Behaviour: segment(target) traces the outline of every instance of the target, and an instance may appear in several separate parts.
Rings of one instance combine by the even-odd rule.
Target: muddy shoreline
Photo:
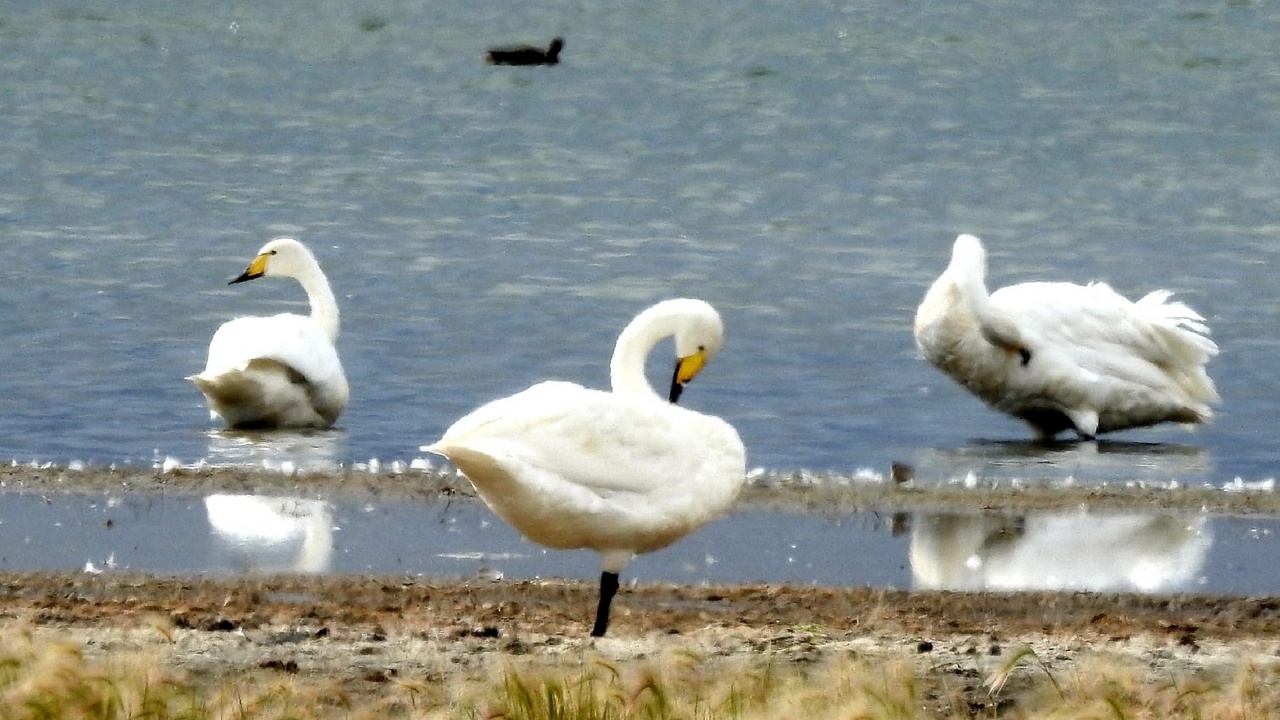
[[[769,473],[754,477],[744,489],[738,504],[743,507],[764,507],[819,513],[850,513],[863,510],[968,511],[985,510],[1037,511],[1080,510],[1117,512],[1163,510],[1246,516],[1280,516],[1280,492],[1268,489],[1226,489],[1203,486],[1176,486],[1136,482],[1101,485],[1071,485],[998,482],[967,487],[956,485],[930,485],[807,473],[783,474]],[[160,469],[134,468],[71,468],[52,466],[12,465],[0,468],[0,492],[155,493],[201,494],[219,492],[290,494],[331,499],[430,499],[440,497],[475,497],[467,480],[450,470],[371,471],[347,468],[325,471],[280,472],[253,468],[215,467]]]

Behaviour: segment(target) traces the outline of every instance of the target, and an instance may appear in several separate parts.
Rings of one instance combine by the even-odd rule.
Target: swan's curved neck
[[[642,313],[629,323],[618,338],[610,365],[611,386],[613,393],[635,397],[649,397],[666,402],[651,386],[645,374],[645,362],[653,347],[660,341],[675,334],[678,316],[660,304]]]
[[[310,303],[312,319],[318,323],[332,342],[336,342],[340,328],[338,307],[335,296],[323,272],[318,265],[313,263],[303,271],[299,273],[296,278],[307,293]]]
[[[985,281],[985,268],[983,263],[979,263],[963,268],[958,274],[956,282],[961,294],[967,301],[971,310],[980,322],[991,315],[991,309],[989,293]]]
[[[985,281],[986,264],[984,255],[980,253],[964,259],[960,267],[956,267],[954,279],[961,296],[967,304],[976,322],[978,330],[987,341],[1005,350],[1015,350],[1024,351],[1021,332],[1013,319],[993,306]]]

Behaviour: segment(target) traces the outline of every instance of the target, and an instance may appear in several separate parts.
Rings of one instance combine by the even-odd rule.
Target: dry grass
[[[886,719],[928,717],[917,712],[921,700],[917,681],[912,670],[901,665],[884,672],[877,671],[867,663],[855,662],[810,672],[778,668],[768,656],[749,663],[711,663],[694,655],[683,653],[624,669],[605,661],[587,660],[572,668],[510,669],[499,686],[482,687],[476,707],[482,711],[479,717],[515,720],[568,720],[573,718],[659,720],[738,718],[745,720],[769,718],[851,718]]]
[[[944,673],[923,671],[907,657],[882,662],[849,655],[805,665],[783,663],[770,654],[733,658],[709,658],[685,651],[618,664],[592,654],[554,660],[510,656],[497,677],[479,671],[436,679],[395,678],[378,684],[376,691],[354,691],[332,678],[250,671],[195,677],[170,668],[156,652],[116,653],[105,660],[89,661],[75,645],[18,632],[0,640],[0,716],[8,720],[270,720],[336,718],[507,718],[511,720],[731,719],[878,720],[986,718],[1077,720],[1096,718],[1235,720],[1280,716],[1280,667],[1243,661],[1223,676],[1155,677],[1136,661],[1095,654],[1057,669],[1029,649],[1014,651],[989,677],[965,684]]]
[[[1099,657],[1084,663],[1062,683],[1062,695],[1049,695],[1044,684],[1031,689],[1024,700],[1027,707],[1036,709],[1036,714],[1021,716],[1061,720],[1082,720],[1086,718],[1143,719],[1249,720],[1280,716],[1280,668],[1274,664],[1263,666],[1248,662],[1241,663],[1232,674],[1221,676],[1150,678],[1133,665],[1118,665],[1113,660]]]
[[[6,638],[0,648],[0,716],[10,720],[54,718],[99,718],[104,719],[155,717],[159,718],[208,717],[197,712],[202,703],[193,689],[160,666],[127,660],[114,667],[93,667],[86,663],[79,649],[65,643],[35,643],[29,634]]]

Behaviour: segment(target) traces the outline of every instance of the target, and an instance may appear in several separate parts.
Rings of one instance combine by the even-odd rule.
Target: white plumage
[[[1103,283],[1030,282],[1006,287],[988,295],[985,283],[986,257],[980,240],[972,235],[960,235],[954,245],[950,265],[932,285],[918,309],[913,327],[917,344],[926,359],[991,406],[1027,422],[1043,438],[1072,428],[1081,437],[1168,422],[1191,424],[1207,422],[1219,397],[1204,365],[1218,352],[1202,316],[1180,302],[1169,302],[1171,292],[1159,289],[1132,303]]]
[[[705,301],[680,299],[661,302],[638,315],[619,336],[611,364],[612,393],[563,382],[543,382],[520,393],[488,403],[455,422],[438,442],[422,449],[444,455],[470,479],[483,501],[530,540],[554,549],[590,548],[603,554],[600,602],[592,635],[604,635],[609,608],[621,572],[635,554],[661,549],[727,511],[737,497],[745,477],[745,449],[735,429],[725,421],[674,405],[681,389],[720,348],[724,328],[718,315]],[[677,359],[669,401],[656,394],[644,376],[645,359],[658,340],[674,335]]]
[[[237,555],[243,569],[268,572],[282,570],[310,573],[328,572],[333,552],[333,508],[328,502],[294,497],[215,493],[204,498],[208,520],[216,536]]]
[[[235,283],[266,276],[294,277],[302,285],[310,300],[311,314],[307,316],[286,313],[267,317],[242,317],[223,324],[211,339],[206,367],[200,374],[188,377],[206,396],[213,419],[221,418],[228,427],[240,429],[330,428],[348,403],[349,388],[334,344],[339,334],[339,315],[335,297],[316,259],[304,245],[288,237],[267,242],[243,274],[230,282]]]
[[[933,590],[986,591],[1068,590],[1102,592],[1171,593],[1191,588],[1204,571],[1204,563],[1213,541],[1207,517],[1201,514],[1185,516],[1097,513],[1040,513],[1024,516],[987,512],[968,514],[946,512],[914,514],[909,554],[912,575],[916,588]]]

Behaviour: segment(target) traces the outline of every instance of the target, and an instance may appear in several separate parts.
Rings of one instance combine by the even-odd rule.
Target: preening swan
[[[710,304],[694,299],[673,299],[654,305],[637,316],[618,337],[610,367],[612,392],[594,390],[566,382],[543,382],[515,395],[490,402],[455,422],[438,442],[421,449],[445,456],[465,474],[491,509],[532,541],[556,549],[590,548],[603,555],[599,602],[592,636],[605,635],[610,605],[618,586],[618,575],[636,554],[661,549],[727,511],[737,497],[745,478],[745,450],[736,430],[723,420],[674,405],[682,389],[721,348],[723,322]],[[657,342],[673,335],[677,358],[668,401],[654,391],[644,376],[645,359]]]
[[[231,281],[231,285],[264,276],[294,277],[308,294],[311,310],[309,317],[286,313],[268,317],[242,317],[224,323],[211,339],[206,368],[200,374],[188,377],[207,397],[212,417],[222,419],[231,429],[330,428],[348,403],[349,388],[334,344],[339,334],[339,315],[335,297],[316,259],[304,245],[291,238],[278,238],[266,244],[242,274]]]
[[[989,405],[1027,422],[1044,439],[1071,428],[1081,437],[1168,422],[1191,424],[1207,422],[1219,397],[1204,365],[1218,352],[1202,316],[1180,302],[1169,302],[1170,291],[1156,290],[1133,303],[1103,283],[1029,282],[1006,287],[988,295],[985,283],[986,255],[979,238],[961,234],[955,242],[950,264],[928,291],[917,311],[914,326],[915,341],[925,358]]]

